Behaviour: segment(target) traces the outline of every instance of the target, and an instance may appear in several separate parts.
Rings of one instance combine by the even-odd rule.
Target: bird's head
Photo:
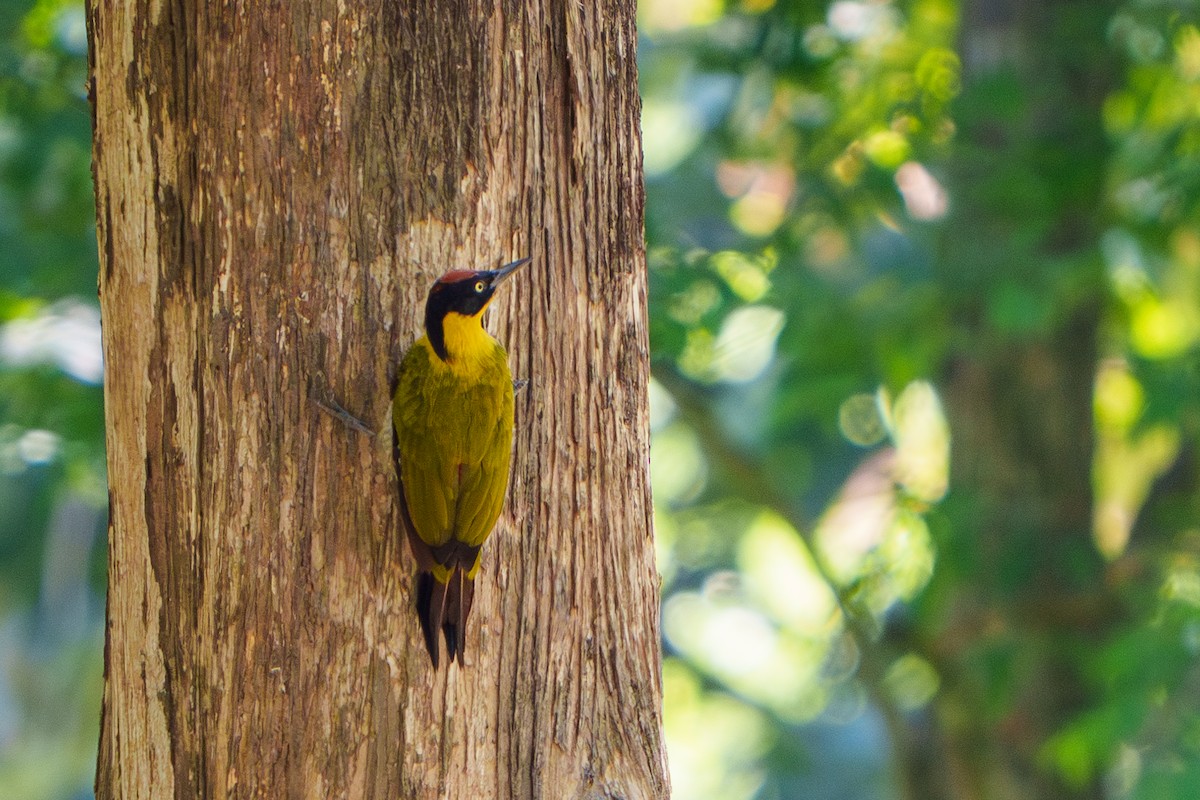
[[[471,318],[481,325],[482,315],[493,297],[496,290],[516,269],[529,262],[531,258],[527,257],[510,263],[496,270],[452,270],[445,273],[431,288],[426,302],[425,321],[426,333],[437,355],[444,361],[449,361],[445,339],[446,318],[454,314],[460,322]]]

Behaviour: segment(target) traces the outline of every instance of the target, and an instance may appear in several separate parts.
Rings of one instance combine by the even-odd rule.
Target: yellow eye
[[[481,281],[476,281],[474,288],[477,293],[481,293],[485,290],[486,286],[485,282]]]

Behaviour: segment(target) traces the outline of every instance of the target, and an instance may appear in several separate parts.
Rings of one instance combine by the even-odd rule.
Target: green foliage
[[[804,752],[802,784],[739,757],[727,759],[730,774],[758,776],[753,796],[814,796],[836,758],[804,733],[837,717],[852,732],[886,731],[892,756],[857,764],[892,776],[885,796],[1184,798],[1195,792],[1198,608],[1197,562],[1200,298],[1200,127],[1200,37],[1194,4],[1048,4],[999,39],[949,1],[695,3],[646,0],[641,6],[655,431],[654,468],[667,652],[705,678],[691,704],[727,694],[757,709],[762,765],[777,765]],[[680,797],[723,797],[719,772],[706,783],[687,776]],[[669,733],[676,771],[687,770],[697,746]],[[921,766],[960,760],[975,782]],[[837,698],[866,698],[851,714]],[[949,439],[955,442],[952,470],[944,472]],[[1014,757],[1021,774],[1002,774]]]
[[[77,797],[90,791],[98,729],[103,608],[104,516],[107,502],[104,473],[99,314],[95,300],[96,252],[90,168],[90,125],[85,94],[86,50],[83,10],[78,2],[1,0],[0,5],[0,567],[0,796],[40,799]]]
[[[95,292],[95,236],[90,177],[89,120],[83,89],[85,69],[82,8],[73,3],[43,2],[32,7],[15,3],[0,4],[1,29],[13,32],[0,45],[0,241],[0,367],[0,493],[33,501],[0,504],[0,547],[37,551],[52,507],[67,493],[85,493],[95,505],[103,504],[103,425],[100,387],[99,318],[95,300],[79,300]],[[29,584],[37,562],[0,559],[0,585]],[[36,596],[30,591],[12,601],[27,604]]]

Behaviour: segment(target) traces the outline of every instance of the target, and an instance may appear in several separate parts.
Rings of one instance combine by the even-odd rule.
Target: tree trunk
[[[938,630],[927,632],[928,647],[945,680],[934,713],[939,729],[927,742],[941,752],[926,761],[940,768],[922,775],[921,797],[969,800],[1088,800],[1106,796],[1099,770],[1069,772],[1052,752],[1054,737],[1097,705],[1100,698],[1080,655],[1100,648],[1120,617],[1092,536],[1093,390],[1105,293],[1100,241],[1103,229],[1108,155],[1101,109],[1119,71],[1104,35],[1113,4],[1023,0],[974,0],[963,7],[964,91],[958,102],[953,213],[946,240],[946,275],[962,346],[947,371],[944,390],[955,436],[953,492],[944,508],[952,534],[931,591],[947,609]]]
[[[650,798],[666,796],[657,609],[648,473],[645,269],[633,3],[332,0],[260,5],[90,0],[89,21],[111,517],[105,689],[97,797]],[[494,266],[525,254],[535,259],[495,302],[491,326],[508,349],[514,374],[531,382],[519,396],[509,504],[484,552],[464,668],[431,669],[414,608],[415,565],[401,536],[388,406],[397,361],[418,333],[426,288],[446,268]],[[320,409],[333,400],[379,431],[359,433]]]

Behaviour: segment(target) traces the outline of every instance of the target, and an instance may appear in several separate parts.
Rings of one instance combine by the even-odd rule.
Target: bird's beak
[[[492,286],[497,287],[510,275],[520,267],[530,261],[532,257],[526,257],[521,259],[514,261],[492,272]]]

